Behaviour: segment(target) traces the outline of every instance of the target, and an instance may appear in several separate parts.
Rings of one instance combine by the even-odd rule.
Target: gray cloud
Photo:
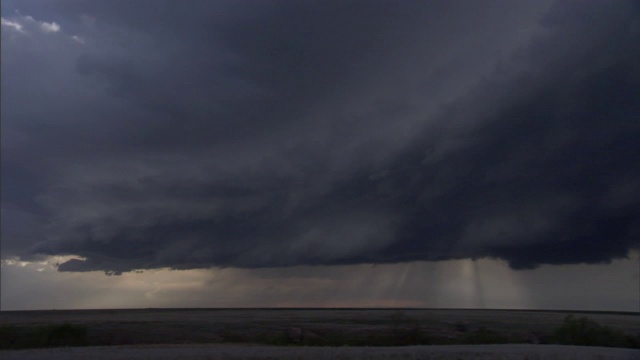
[[[606,265],[583,265],[543,266],[533,271],[513,271],[501,262],[490,260],[464,260],[433,262],[416,262],[397,264],[333,266],[303,266],[262,269],[239,269],[235,268],[177,271],[163,269],[124,273],[120,276],[106,277],[98,272],[56,272],[54,258],[48,262],[34,263],[22,263],[6,260],[2,262],[2,291],[0,295],[3,310],[178,307],[392,307],[463,308],[467,307],[514,308],[633,311],[637,308],[637,294],[632,290],[638,283],[637,265],[634,260],[618,260]]]
[[[114,273],[146,268],[261,267],[494,257],[505,259],[516,269],[548,264],[605,262],[622,257],[639,244],[639,129],[640,61],[638,9],[634,2],[601,3],[547,2],[357,2],[189,2],[169,8],[162,3],[65,2],[49,3],[39,16],[28,0],[20,12],[62,26],[58,33],[24,36],[3,29],[3,83],[16,90],[3,91],[3,212],[38,214],[38,234],[3,236],[3,249],[16,254],[72,254],[87,258],[61,264],[60,271],[103,270]],[[49,46],[49,57],[43,60],[33,48]],[[21,14],[11,21],[25,21]]]

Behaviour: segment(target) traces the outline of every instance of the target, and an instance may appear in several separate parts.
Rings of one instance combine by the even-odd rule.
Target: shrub
[[[87,344],[87,329],[83,326],[66,323],[61,325],[55,325],[46,327],[44,331],[45,337],[45,347],[83,346]]]
[[[586,317],[576,318],[572,315],[568,315],[564,320],[563,324],[556,329],[552,338],[552,342],[561,344],[591,346],[618,347],[629,347],[633,344],[629,343],[629,339],[624,333],[599,324],[599,323]]]

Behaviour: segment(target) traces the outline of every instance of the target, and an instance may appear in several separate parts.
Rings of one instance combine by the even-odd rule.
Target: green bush
[[[595,321],[585,317],[576,318],[572,315],[568,315],[564,320],[563,324],[556,329],[552,338],[552,342],[561,344],[591,346],[616,347],[631,347],[630,338],[622,332],[601,325]]]

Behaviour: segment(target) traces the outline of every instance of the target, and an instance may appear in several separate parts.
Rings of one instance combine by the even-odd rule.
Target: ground
[[[129,359],[139,358],[160,359],[363,359],[588,359],[640,359],[640,349],[630,349],[550,345],[554,332],[570,312],[556,311],[388,309],[137,309],[133,310],[93,310],[0,312],[0,326],[3,330],[3,342],[12,337],[21,348],[33,345],[60,346],[68,343],[85,347],[14,350],[3,350],[0,354],[3,359]],[[602,312],[574,313],[574,317],[587,317],[617,334],[621,334],[634,341],[640,338],[640,314]],[[32,345],[24,340],[27,336],[32,336]]]

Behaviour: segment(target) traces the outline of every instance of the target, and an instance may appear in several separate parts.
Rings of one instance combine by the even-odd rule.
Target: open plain
[[[419,358],[424,359],[554,359],[633,359],[640,358],[640,350],[611,348],[551,345],[554,332],[571,313],[576,319],[586,317],[630,339],[640,339],[640,315],[632,313],[493,310],[434,309],[133,309],[129,310],[9,311],[0,313],[0,323],[4,337],[14,336],[16,340],[45,328],[65,325],[82,331],[82,347],[49,349],[2,350],[2,359],[26,359],[45,358],[70,360],[79,358],[114,359],[150,358],[157,359],[238,359],[242,358],[367,359]]]
[[[393,359],[467,360],[471,359],[480,360],[537,360],[637,360],[640,354],[640,350],[612,348],[568,346],[558,345],[451,345],[388,347],[287,347],[240,345],[218,346],[195,345],[197,346],[164,346],[104,347],[65,348],[9,351],[2,354],[4,360],[37,360],[41,359],[60,360],[119,360],[142,359],[167,360],[234,360],[245,359],[264,360],[268,359],[299,360],[303,359],[324,360],[357,359],[382,360]]]

